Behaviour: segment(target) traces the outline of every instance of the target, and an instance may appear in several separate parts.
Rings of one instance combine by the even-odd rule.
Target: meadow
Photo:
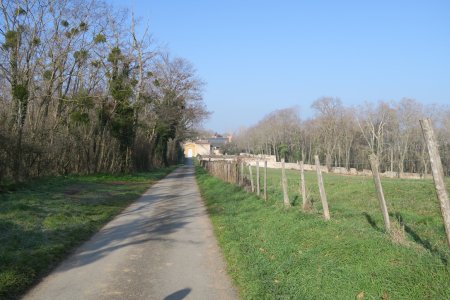
[[[381,179],[384,189],[391,220],[404,236],[395,240],[385,233],[372,178],[370,177],[323,174],[330,209],[331,221],[323,221],[315,171],[305,173],[308,194],[313,203],[312,211],[306,213],[301,211],[301,198],[299,194],[299,171],[287,170],[291,208],[284,210],[281,183],[281,170],[268,169],[268,201],[264,200],[238,186],[226,183],[208,175],[202,168],[197,167],[197,178],[220,244],[228,264],[228,270],[244,299],[356,299],[439,299],[450,299],[450,276],[448,265],[450,254],[447,245],[438,203],[431,180]]]

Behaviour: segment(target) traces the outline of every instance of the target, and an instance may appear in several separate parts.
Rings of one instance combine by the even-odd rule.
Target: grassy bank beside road
[[[228,263],[228,269],[244,299],[356,299],[444,299],[450,299],[450,276],[448,268],[449,252],[445,247],[445,238],[431,182],[395,180],[384,181],[385,188],[393,219],[400,214],[406,228],[406,244],[396,244],[384,233],[371,178],[325,175],[325,186],[328,195],[332,220],[324,222],[320,214],[320,201],[317,196],[314,173],[307,173],[307,181],[315,208],[311,213],[299,212],[298,200],[294,194],[298,188],[297,173],[293,171],[288,172],[291,188],[291,199],[296,205],[288,210],[283,210],[278,169],[269,172],[269,199],[268,203],[236,186],[224,183],[206,174],[204,170],[197,167],[197,177],[201,192],[209,211],[218,239]]]
[[[14,299],[43,275],[49,271],[59,262],[76,246],[88,238],[103,225],[141,195],[150,185],[170,172],[175,167],[171,167],[140,174],[119,176],[108,175],[74,176],[53,178],[38,180],[18,188],[14,191],[0,193],[0,299]]]

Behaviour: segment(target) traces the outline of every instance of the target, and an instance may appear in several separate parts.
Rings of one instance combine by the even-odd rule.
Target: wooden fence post
[[[256,163],[256,181],[257,181],[256,183],[257,195],[260,196],[260,179],[259,164],[259,160],[257,160]]]
[[[306,191],[306,187],[304,175],[304,165],[303,161],[300,161],[300,191],[299,191],[302,197],[302,207],[303,211],[306,211],[310,209],[311,208],[311,204],[307,196]]]
[[[323,181],[322,175],[320,167],[320,163],[318,155],[314,156],[315,161],[317,174],[319,190],[322,204],[323,208],[323,213],[325,221],[330,219],[330,215],[324,186]]]
[[[249,170],[251,185],[251,191],[253,192],[255,191],[254,186],[254,182],[252,172],[252,168],[250,163],[248,166]]]
[[[369,156],[373,177],[378,199],[384,222],[385,229],[389,234],[390,230],[390,221],[387,207],[383,191],[379,174],[379,164],[378,157],[374,154],[370,154]]]
[[[285,172],[285,162],[284,157],[282,160],[281,158],[282,166],[282,179],[283,197],[283,201],[285,208],[291,207],[288,194],[288,187],[287,180]]]
[[[449,198],[446,186],[442,164],[438,148],[438,144],[432,127],[431,119],[428,118],[420,120],[424,138],[426,143],[430,159],[431,168],[436,191],[437,197],[440,203],[442,217],[447,238],[448,247],[450,248],[450,209]]]
[[[241,186],[243,185],[244,179],[244,163],[245,162],[241,161],[240,166],[240,176],[239,181]]]
[[[265,161],[264,164],[264,200],[268,201],[267,200],[267,161]]]
[[[222,176],[223,176],[222,180],[226,182],[227,180],[227,166],[226,162],[222,162],[223,170]]]
[[[222,162],[223,169],[222,176],[222,180],[226,182],[227,182],[227,164],[226,162]]]

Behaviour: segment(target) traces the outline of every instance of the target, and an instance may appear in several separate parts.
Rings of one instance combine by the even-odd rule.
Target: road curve
[[[225,265],[213,233],[211,224],[201,200],[192,165],[179,168],[150,188],[143,196],[104,227],[40,283],[26,294],[23,299],[162,299],[168,300],[193,299],[237,299],[238,297],[225,271]]]

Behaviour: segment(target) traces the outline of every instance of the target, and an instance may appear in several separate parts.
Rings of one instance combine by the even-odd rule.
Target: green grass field
[[[135,175],[117,176],[106,175],[61,177],[38,180],[0,194],[0,299],[12,299],[16,298],[37,280],[48,272],[69,253],[76,246],[88,238],[103,225],[141,195],[150,185],[170,172],[173,167]]]
[[[310,213],[301,213],[299,204],[302,199],[298,196],[299,176],[298,171],[287,171],[292,208],[285,210],[282,205],[281,170],[268,170],[269,199],[266,203],[255,195],[245,192],[239,187],[224,183],[208,175],[197,166],[197,178],[217,235],[227,261],[229,270],[244,299],[355,299],[359,294],[359,299],[450,299],[450,275],[448,267],[450,252],[447,247],[439,208],[431,180],[421,181],[415,180],[381,179],[392,221],[401,223],[405,227],[406,242],[399,244],[394,242],[384,233],[382,220],[371,177],[343,176],[323,174],[331,215],[331,221],[325,222],[322,217],[315,172],[306,172],[307,189],[315,207]]]

